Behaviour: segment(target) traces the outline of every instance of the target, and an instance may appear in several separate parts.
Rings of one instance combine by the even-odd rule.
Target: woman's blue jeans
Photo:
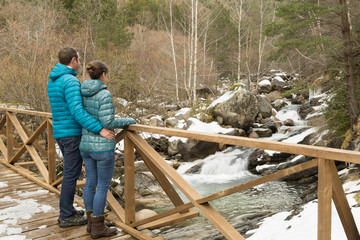
[[[89,211],[93,210],[93,216],[99,216],[104,214],[105,204],[106,206],[107,193],[113,174],[114,167],[115,161],[115,154],[114,150],[109,152],[97,153],[93,153],[81,152],[81,154],[85,163],[86,177],[86,183],[84,189],[83,198],[86,210]]]

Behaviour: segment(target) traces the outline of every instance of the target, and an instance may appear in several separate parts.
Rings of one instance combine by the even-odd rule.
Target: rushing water
[[[258,178],[259,176],[251,174],[248,170],[248,158],[254,149],[239,147],[230,147],[225,150],[217,153],[206,158],[182,165],[178,170],[182,177],[203,196],[218,192]],[[240,217],[245,214],[251,214],[265,212],[277,212],[290,210],[294,205],[302,203],[299,195],[300,189],[280,181],[274,181],[209,202],[221,215],[233,225],[240,221]],[[212,224],[201,215],[200,217],[157,230],[158,234],[170,240],[191,240],[204,239],[208,236],[218,232]],[[307,135],[314,131],[310,129],[305,133],[293,134],[300,129],[306,127],[306,122],[301,120],[297,113],[297,106],[289,105],[279,112],[276,117],[283,121],[290,118],[295,122],[296,126],[280,128],[279,133],[273,135],[269,140],[297,142]],[[200,162],[204,162],[200,174],[186,174],[185,171]],[[179,191],[178,192],[185,203],[190,201]],[[161,211],[172,208],[172,206],[165,206],[155,211]]]

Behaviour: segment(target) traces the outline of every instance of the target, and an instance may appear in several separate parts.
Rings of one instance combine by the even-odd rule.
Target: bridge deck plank
[[[47,212],[36,213],[28,219],[19,218],[16,225],[7,225],[11,228],[21,228],[23,232],[15,234],[26,236],[26,239],[49,239],[53,240],[58,239],[76,239],[89,240],[91,239],[90,235],[86,232],[86,226],[64,228],[60,228],[57,223],[58,213],[58,207],[59,195],[49,192],[40,192],[42,193],[28,196],[20,193],[29,193],[45,189],[40,186],[35,184],[28,179],[0,164],[0,182],[4,183],[8,186],[0,187],[0,209],[3,210],[5,209],[10,211],[20,203],[14,202],[19,200],[34,199],[38,203],[42,205],[48,205],[53,208]],[[120,231],[117,235],[107,238],[101,238],[104,239],[109,239],[120,240],[133,239],[127,234]],[[0,234],[0,238],[7,236],[6,232]],[[9,197],[15,201],[6,201],[5,197]],[[0,224],[5,224],[4,220],[0,220]]]

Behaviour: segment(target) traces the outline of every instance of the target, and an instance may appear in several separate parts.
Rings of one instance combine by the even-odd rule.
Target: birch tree
[[[192,100],[193,106],[195,106],[197,99],[197,60],[198,42],[198,0],[195,0],[194,19],[194,39],[193,37],[194,47],[193,57],[194,63],[193,62],[194,68],[193,83],[193,87],[192,90],[193,92],[193,96]]]
[[[242,33],[241,35],[242,30],[242,26],[243,8],[243,0],[239,0],[239,4],[236,0],[236,11],[238,19],[238,25],[237,23],[238,29],[238,47],[237,66],[237,79],[239,83],[241,79],[241,61],[242,57],[241,53],[242,47],[241,41],[242,43]]]
[[[271,0],[259,0],[259,11],[260,19],[259,32],[258,53],[258,61],[256,77],[257,76],[256,88],[256,92],[258,92],[258,84],[261,78],[261,70],[263,61],[264,51],[265,47],[267,43],[267,36],[264,36],[263,33],[265,21],[265,17],[267,13],[267,9],[269,9],[269,5],[272,4],[276,4]],[[275,18],[275,7],[273,10],[272,18],[271,22],[273,22]]]
[[[173,12],[172,7],[173,9],[173,4],[172,0],[169,0],[169,4],[170,22],[170,37],[172,53],[172,57],[174,66],[175,79],[175,83],[176,101],[179,102],[179,89],[178,76],[177,63],[176,58],[176,54],[174,40],[174,35],[173,16]]]

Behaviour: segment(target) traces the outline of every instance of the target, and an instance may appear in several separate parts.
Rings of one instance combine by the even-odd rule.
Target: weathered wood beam
[[[166,226],[173,224],[192,218],[197,217],[199,216],[199,212],[198,212],[194,210],[191,210],[186,213],[176,213],[172,215],[165,217],[162,218],[137,227],[138,230],[148,229],[153,230],[151,229],[156,229],[161,227]]]
[[[6,140],[7,154],[7,158],[8,160],[12,158],[14,154],[14,142],[13,127],[14,127],[10,117],[8,113],[6,115]]]
[[[21,121],[20,123],[24,130],[27,135],[30,136],[26,142],[25,144],[28,145],[34,145],[38,151],[42,154],[43,157],[47,157],[48,155],[48,153],[42,145],[37,141],[37,137],[46,129],[47,125],[47,121],[45,119],[42,124],[38,127],[34,133],[31,133],[31,132],[26,126],[25,127]]]
[[[28,110],[24,110],[8,108],[0,107],[0,111],[3,111],[15,113],[19,113],[28,115],[39,116],[50,118],[52,118],[52,114],[50,113],[35,111]]]
[[[193,203],[191,202],[185,204],[171,209],[160,213],[154,216],[138,221],[130,225],[132,227],[136,227],[140,225],[143,225],[150,222],[166,217],[176,213],[181,212],[190,208],[194,207]]]
[[[125,136],[124,153],[125,159],[125,163],[124,163],[126,171],[125,172],[125,224],[129,225],[135,222],[135,169],[134,162],[135,158],[134,149],[134,143],[129,139],[127,135]]]
[[[46,121],[47,130],[47,134],[48,150],[48,157],[47,155],[48,162],[49,182],[50,184],[56,181],[56,161],[55,154],[56,156],[55,149],[55,140],[53,137],[53,129],[52,124],[50,121]],[[29,139],[30,142],[31,138],[31,136]]]
[[[333,193],[332,197],[338,213],[340,219],[346,235],[348,240],[356,240],[360,239],[359,232],[352,213],[341,182],[334,161],[330,161],[330,168],[328,173],[331,177]]]
[[[354,151],[307,145],[272,141],[260,139],[254,139],[250,138],[208,133],[191,131],[167,128],[150,126],[137,124],[128,125],[128,130],[135,131],[153,133],[157,134],[181,137],[205,141],[225,144],[230,145],[242,146],[251,148],[264,149],[293,154],[302,155],[319,158],[335,160],[360,164],[360,152]]]
[[[125,211],[113,195],[108,189],[107,196],[107,202],[109,206],[120,219],[123,222],[125,222]]]
[[[331,178],[329,173],[331,170],[330,165],[330,161],[323,159],[319,159],[318,164],[318,236],[317,240],[331,240],[331,219],[332,213],[331,215],[332,207],[332,185]]]

